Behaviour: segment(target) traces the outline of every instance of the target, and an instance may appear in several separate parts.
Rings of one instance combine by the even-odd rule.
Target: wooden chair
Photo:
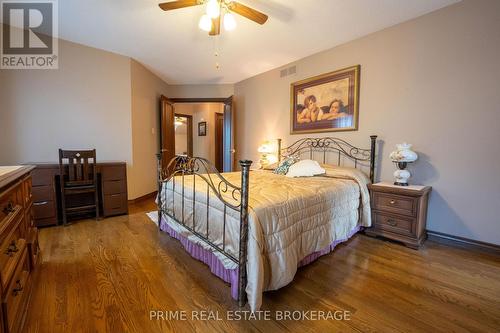
[[[61,179],[60,183],[61,191],[61,197],[63,220],[63,224],[67,226],[67,215],[71,214],[89,212],[95,211],[96,219],[99,219],[99,209],[98,184],[96,166],[96,150],[65,150],[59,149],[59,164]],[[81,194],[84,193],[94,193],[94,203],[90,205],[88,204],[84,205],[67,207],[66,202],[66,197],[75,194]],[[64,163],[66,159],[68,163]]]

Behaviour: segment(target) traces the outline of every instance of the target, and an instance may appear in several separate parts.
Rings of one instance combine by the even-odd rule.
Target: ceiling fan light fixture
[[[211,18],[207,15],[203,15],[200,19],[199,23],[198,25],[201,30],[208,32],[212,29],[212,22]]]
[[[231,31],[235,29],[237,25],[236,22],[234,15],[228,12],[229,13],[225,13],[223,20],[224,28],[226,31]]]
[[[219,17],[220,13],[220,5],[218,1],[219,0],[209,0],[207,4],[206,11],[207,15],[211,18],[215,19]]]

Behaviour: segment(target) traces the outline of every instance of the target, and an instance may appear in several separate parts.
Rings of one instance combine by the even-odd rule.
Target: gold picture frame
[[[360,64],[307,79],[292,83],[291,88],[290,133],[295,134],[346,131],[358,131],[359,104]]]

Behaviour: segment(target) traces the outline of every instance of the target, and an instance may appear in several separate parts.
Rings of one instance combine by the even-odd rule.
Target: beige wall
[[[58,162],[58,148],[72,149],[97,148],[97,159],[101,161],[108,160],[132,161],[132,150],[130,68],[130,58],[61,40],[59,44],[59,70],[0,70],[0,165],[46,161]]]
[[[167,97],[174,98],[226,98],[232,96],[234,93],[234,85],[225,84],[227,85],[169,85],[169,96]]]
[[[428,229],[492,243],[500,244],[500,221],[497,208],[500,202],[500,85],[500,1],[489,0],[467,0],[460,3],[315,55],[296,62],[297,74],[280,79],[279,68],[249,79],[235,85],[237,113],[237,137],[239,158],[249,158],[258,161],[257,146],[266,139],[281,137],[286,145],[303,136],[289,134],[290,83],[299,80],[356,64],[361,64],[360,111],[359,131],[327,134],[343,138],[360,146],[369,146],[369,134],[379,134],[379,151],[381,162],[378,166],[378,180],[391,180],[394,169],[388,157],[395,144],[404,141],[413,143],[420,160],[410,167],[414,174],[413,182],[434,186],[430,201]]]
[[[129,199],[137,198],[150,193],[157,189],[157,162],[156,155],[159,150],[159,121],[160,105],[159,101],[162,94],[168,96],[168,90],[169,88],[167,84],[136,61],[132,59],[131,64],[131,110],[132,132],[132,144],[133,160],[130,169],[128,180]]]
[[[206,158],[214,164],[215,164],[215,113],[223,113],[223,103],[177,103],[175,106],[175,112],[180,114],[193,115],[193,156]],[[207,121],[207,136],[198,136],[198,122]]]
[[[5,165],[32,162],[57,162],[59,148],[96,148],[98,161],[127,161],[129,199],[133,199],[155,191],[157,187],[156,178],[156,157],[159,141],[159,98],[161,94],[171,97],[227,97],[233,94],[233,85],[216,86],[206,85],[184,86],[170,86],[139,63],[127,57],[59,39],[59,70],[0,70],[0,165]]]

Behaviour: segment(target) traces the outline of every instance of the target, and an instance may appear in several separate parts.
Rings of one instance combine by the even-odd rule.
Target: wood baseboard
[[[155,191],[150,193],[149,193],[140,197],[130,200],[128,200],[128,204],[135,204],[142,201],[153,198],[157,195],[157,191]]]
[[[449,245],[464,245],[476,248],[481,250],[500,255],[500,245],[493,244],[485,242],[470,239],[429,230],[427,230],[428,238],[430,240]]]

